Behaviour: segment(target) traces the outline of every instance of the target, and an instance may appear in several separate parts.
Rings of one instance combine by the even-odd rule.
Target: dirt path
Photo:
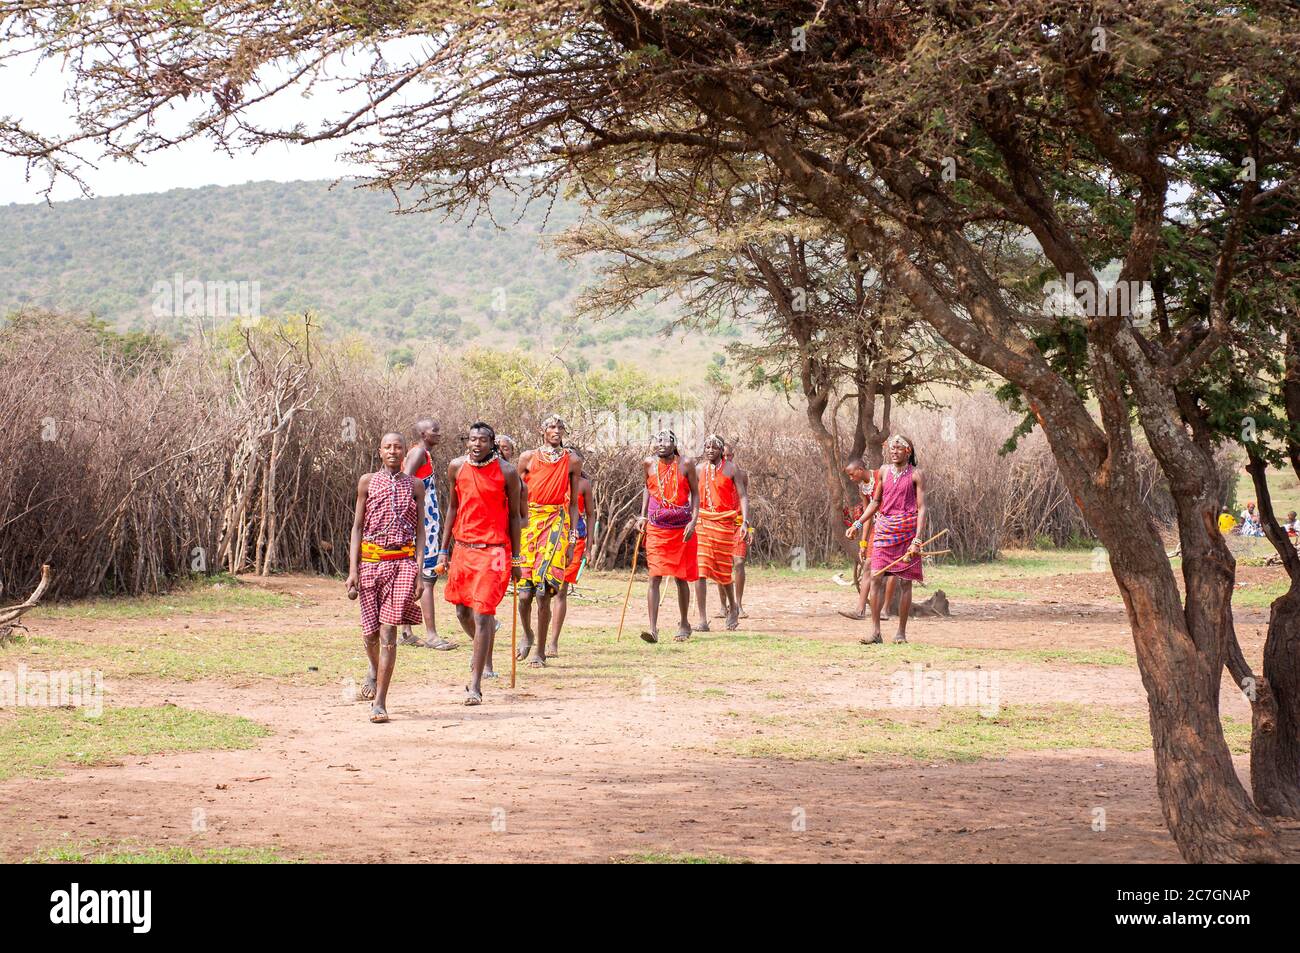
[[[1097,750],[1027,753],[966,763],[869,763],[737,758],[718,753],[717,743],[735,733],[736,719],[839,707],[870,709],[887,705],[888,680],[851,662],[804,666],[786,690],[740,686],[724,695],[663,690],[651,697],[599,679],[565,680],[566,655],[541,674],[523,671],[518,691],[490,683],[483,708],[465,709],[459,683],[403,680],[400,655],[387,726],[370,726],[360,703],[344,704],[336,688],[267,679],[248,685],[216,680],[118,679],[108,687],[114,705],[175,705],[247,716],[276,732],[252,750],[128,758],[121,766],[72,769],[55,779],[0,784],[0,857],[13,861],[64,841],[203,846],[277,846],[289,857],[335,861],[513,861],[602,860],[646,854],[714,854],[761,861],[1178,861],[1156,802],[1151,754]],[[967,648],[1131,649],[1123,613],[1110,603],[1037,603],[957,606],[952,620],[918,620],[911,635],[918,644]],[[1071,702],[1145,711],[1141,685],[1132,666],[1000,662],[1003,703]],[[782,581],[751,589],[748,626],[790,638],[851,642],[859,627],[832,614],[845,601],[835,590],[812,591]],[[315,624],[347,625],[354,609],[328,580],[289,576],[268,582],[302,607],[177,617],[192,632],[215,626],[264,631],[303,623],[304,607]],[[94,626],[94,640],[127,640],[158,622],[128,620]],[[605,601],[570,608],[571,626],[609,626]],[[86,631],[85,623],[51,620],[49,635]],[[1105,808],[1106,830],[1093,831],[1097,808]],[[498,664],[508,672],[507,653],[498,649]]]

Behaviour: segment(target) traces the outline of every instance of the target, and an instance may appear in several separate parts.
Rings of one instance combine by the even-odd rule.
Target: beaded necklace
[[[668,505],[676,505],[675,502],[670,503],[670,496],[665,492],[663,462],[659,461],[656,468],[656,479],[661,501]],[[680,474],[675,459],[669,464],[672,474],[672,487],[671,500],[675,501],[678,494]]]

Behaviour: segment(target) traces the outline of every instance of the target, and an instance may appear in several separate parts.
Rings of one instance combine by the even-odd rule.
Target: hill
[[[535,204],[521,212],[506,200],[494,204],[491,218],[455,221],[430,213],[395,215],[393,197],[342,184],[264,182],[40,205],[11,205],[0,208],[0,315],[25,305],[92,314],[125,330],[145,328],[180,336],[193,330],[196,318],[185,313],[185,296],[170,293],[187,282],[248,283],[242,289],[264,315],[313,310],[332,337],[357,332],[396,361],[412,347],[430,340],[547,351],[567,342],[566,354],[580,365],[634,358],[641,362],[671,354],[675,372],[702,367],[736,332],[669,340],[659,334],[674,314],[665,303],[605,322],[571,323],[568,306],[583,287],[592,282],[597,261],[560,262],[544,240],[575,222],[581,210],[575,203]]]

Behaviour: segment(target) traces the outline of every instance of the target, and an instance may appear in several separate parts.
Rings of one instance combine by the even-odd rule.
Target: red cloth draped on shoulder
[[[528,470],[524,475],[524,479],[528,486],[529,504],[544,505],[568,504],[570,496],[570,483],[569,478],[570,456],[566,451],[557,462],[548,461],[539,453],[534,453],[530,461]]]
[[[452,533],[454,544],[444,596],[449,603],[468,606],[481,615],[493,615],[504,596],[510,580],[511,556],[505,479],[498,460],[494,459],[485,466],[476,468],[467,460],[461,465],[452,490],[456,495],[457,513]]]
[[[682,474],[679,458],[674,457],[671,461],[655,460],[647,475],[647,489],[649,494],[648,521],[646,532],[646,559],[650,576],[670,576],[687,581],[694,581],[699,578],[698,555],[698,534],[693,533],[689,539],[684,539],[684,528],[690,517],[690,488],[686,477]]]
[[[740,537],[740,528],[743,522],[739,509],[739,495],[733,479],[724,472],[724,467],[706,463],[698,468],[700,491],[700,510],[698,528],[698,562],[700,575],[725,586],[732,582],[733,560]]]

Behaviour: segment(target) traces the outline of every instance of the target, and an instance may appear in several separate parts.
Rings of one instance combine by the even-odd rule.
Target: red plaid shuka
[[[397,558],[363,559],[359,567],[359,595],[363,634],[369,636],[377,634],[381,625],[416,625],[422,621],[422,614],[414,599],[417,569],[413,555]],[[413,493],[412,477],[404,473],[393,474],[385,469],[372,474],[369,485],[363,527],[363,541],[385,549],[394,550],[413,545],[419,515]]]

